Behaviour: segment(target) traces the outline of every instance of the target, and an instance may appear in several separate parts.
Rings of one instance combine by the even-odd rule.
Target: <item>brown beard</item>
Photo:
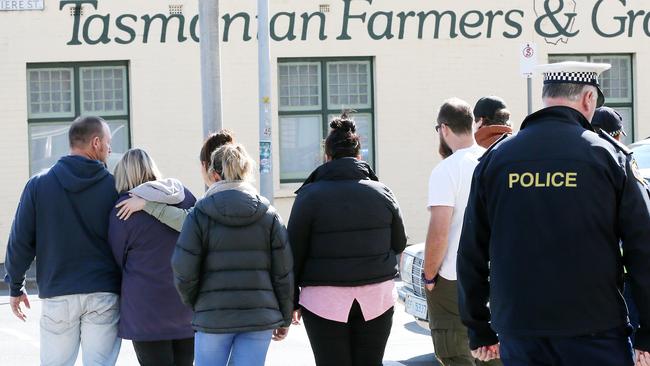
[[[445,159],[453,154],[453,152],[449,146],[444,140],[441,134],[439,137],[440,142],[438,151],[440,155],[443,159]]]

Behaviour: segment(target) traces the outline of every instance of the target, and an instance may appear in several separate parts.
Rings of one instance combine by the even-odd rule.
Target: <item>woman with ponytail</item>
[[[360,159],[360,139],[354,122],[346,112],[330,123],[331,130],[325,142],[327,162],[316,169],[297,192],[288,226],[289,237],[294,257],[294,272],[296,280],[296,295],[294,301],[294,324],[303,318],[317,365],[335,365],[340,366],[363,365],[380,366],[392,324],[394,279],[396,275],[397,255],[405,249],[407,239],[398,203],[390,189],[380,182],[368,164]]]
[[[266,199],[258,194],[251,182],[255,164],[241,144],[225,144],[212,154],[206,177],[209,187],[204,198],[199,200],[184,222],[172,259],[175,284],[183,302],[191,307],[194,312],[192,324],[195,330],[195,365],[232,365],[263,366],[271,339],[280,340],[287,336],[293,308],[293,284],[292,257],[285,228],[279,215]]]

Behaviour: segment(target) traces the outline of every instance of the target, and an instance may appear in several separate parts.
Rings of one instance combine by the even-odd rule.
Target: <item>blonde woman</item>
[[[109,229],[109,241],[115,258],[122,271],[121,304],[121,316],[119,326],[119,337],[132,340],[137,357],[141,365],[193,365],[194,332],[191,326],[192,310],[182,303],[174,287],[170,261],[179,233],[144,212],[135,212],[128,221],[118,219],[116,207],[110,216]],[[116,167],[114,175],[119,196],[118,203],[128,199],[130,195],[136,195],[150,201],[162,203],[185,209],[192,207],[196,201],[194,197],[179,181],[172,179],[163,179],[155,163],[145,151],[140,149],[132,149],[126,152]]]
[[[255,164],[240,144],[226,144],[213,153],[207,176],[210,186],[204,198],[200,200],[186,218],[172,258],[175,283],[184,303],[194,309],[193,326],[196,331],[195,356],[197,366],[234,364],[252,366],[263,365],[271,338],[279,341],[286,336],[291,322],[293,287],[292,257],[285,228],[279,215],[266,199],[258,194],[251,182]]]
[[[148,201],[136,195],[132,195],[131,198],[122,201],[117,205],[118,210],[117,214],[120,219],[127,220],[134,212],[143,211],[153,216],[163,223],[169,226],[177,231],[181,230],[183,223],[187,216],[189,210],[180,209],[176,207],[152,201]],[[200,172],[205,185],[209,187],[212,184],[208,172],[211,161],[211,156],[213,152],[223,145],[233,143],[234,139],[233,133],[229,130],[224,129],[218,132],[210,134],[204,142],[199,154],[200,168]]]

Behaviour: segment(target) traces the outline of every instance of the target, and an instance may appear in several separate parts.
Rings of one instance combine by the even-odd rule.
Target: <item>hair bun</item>
[[[345,118],[345,119],[341,118],[337,118],[330,123],[330,127],[334,130],[341,131],[347,133],[356,133],[356,126],[353,120]]]

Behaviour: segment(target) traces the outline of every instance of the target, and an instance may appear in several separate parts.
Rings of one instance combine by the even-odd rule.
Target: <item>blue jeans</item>
[[[195,336],[195,365],[198,366],[263,366],[265,362],[266,356],[271,339],[273,330],[268,330],[264,331],[222,334],[216,334],[197,332]]]
[[[81,346],[84,365],[110,366],[115,365],[121,345],[121,339],[117,337],[119,316],[119,295],[110,293],[92,293],[61,296],[43,299],[42,304],[42,315],[40,321],[40,354],[42,366],[71,366],[75,364]]]

